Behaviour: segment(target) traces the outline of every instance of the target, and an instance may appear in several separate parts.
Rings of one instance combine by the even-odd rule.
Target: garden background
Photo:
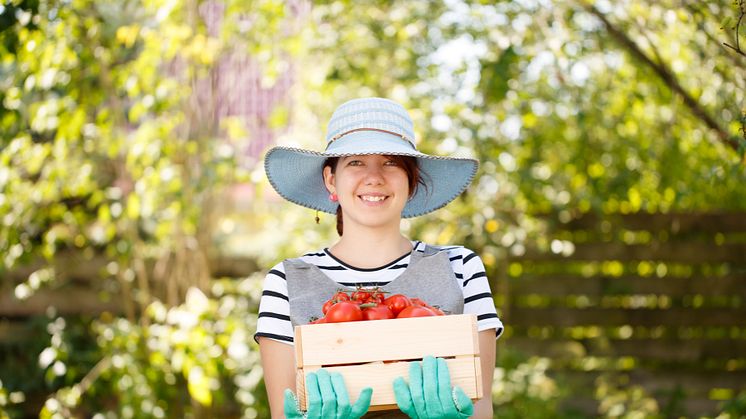
[[[411,111],[423,152],[473,156],[482,162],[473,186],[448,207],[402,224],[408,235],[436,244],[464,243],[483,258],[507,332],[498,342],[493,398],[498,418],[612,418],[744,417],[746,413],[746,132],[746,7],[743,0],[503,1],[450,0],[436,1],[171,0],[3,0],[0,9],[0,417],[269,417],[254,334],[263,271],[283,258],[327,245],[335,236],[333,218],[285,203],[274,194],[263,173],[262,154],[273,143],[319,149],[329,115],[345,99],[373,95],[394,98]]]

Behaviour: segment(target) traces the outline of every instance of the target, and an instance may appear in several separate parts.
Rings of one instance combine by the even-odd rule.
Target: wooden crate
[[[370,411],[397,409],[393,388],[394,379],[400,376],[408,381],[410,362],[420,361],[427,355],[445,358],[448,364],[452,385],[461,387],[469,397],[475,400],[483,396],[476,315],[454,315],[341,323],[295,326],[296,373],[296,386],[301,408],[306,409],[307,394],[305,387],[305,375],[322,367],[331,372],[338,372],[343,376],[352,404],[363,388],[370,386],[373,390]]]

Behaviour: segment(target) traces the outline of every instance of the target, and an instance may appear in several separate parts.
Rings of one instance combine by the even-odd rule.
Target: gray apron
[[[464,301],[462,289],[451,267],[448,252],[426,245],[424,252],[412,251],[409,264],[403,273],[386,285],[381,287],[388,295],[399,294],[418,298],[450,314],[463,314]],[[321,306],[340,289],[352,292],[354,288],[341,285],[327,276],[317,267],[297,258],[284,260],[284,266],[288,290],[291,322],[293,326],[308,324],[311,319],[322,317]],[[367,413],[363,418],[407,418],[401,411],[381,411]]]

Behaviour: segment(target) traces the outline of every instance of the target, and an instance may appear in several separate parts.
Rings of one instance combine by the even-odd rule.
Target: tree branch
[[[644,53],[638,45],[621,30],[615,26],[594,6],[581,0],[582,7],[598,18],[604,25],[609,34],[626,49],[634,57],[653,70],[664,83],[673,91],[681,97],[685,104],[695,116],[705,123],[709,128],[715,132],[720,141],[736,151],[739,150],[738,143],[701,105],[690,93],[685,90],[671,70],[663,63],[654,61]]]
[[[702,10],[702,5],[698,3],[687,3],[682,6],[685,10],[689,11],[695,19],[696,24],[699,31],[704,34],[711,43],[719,45],[722,43],[715,35],[708,30],[705,20],[707,19],[706,15]],[[741,66],[743,63],[740,56],[731,54],[724,55],[730,62],[736,66]]]
[[[741,49],[740,42],[740,28],[746,14],[746,1],[742,0],[738,0],[737,7],[739,11],[739,14],[737,22],[733,28],[735,41],[735,47],[723,41],[723,45],[733,50],[738,54],[746,58],[746,53]]]

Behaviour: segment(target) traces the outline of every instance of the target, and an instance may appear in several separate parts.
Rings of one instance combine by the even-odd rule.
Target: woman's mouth
[[[361,200],[367,204],[373,204],[371,205],[379,204],[388,199],[388,196],[384,195],[358,195],[358,196]]]

